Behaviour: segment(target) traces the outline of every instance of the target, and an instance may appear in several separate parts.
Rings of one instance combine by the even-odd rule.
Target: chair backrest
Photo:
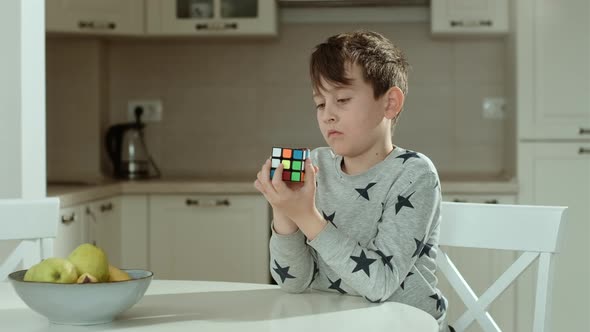
[[[20,265],[25,269],[53,255],[53,241],[56,237],[59,218],[59,198],[43,198],[41,199],[0,199],[0,241],[7,240],[22,240],[17,246],[0,265],[0,281],[4,281],[8,275],[17,269]]]
[[[473,291],[447,255],[441,249],[437,258],[438,267],[465,304],[466,310],[456,321],[450,323],[457,332],[464,331],[475,319],[484,331],[501,331],[487,310],[490,304],[512,284],[517,278],[535,259],[539,259],[535,300],[533,331],[547,332],[550,325],[551,286],[553,277],[554,254],[559,251],[560,239],[566,218],[567,207],[463,203],[443,202],[441,209],[442,216],[439,245],[444,246],[511,250],[524,252],[479,298]]]

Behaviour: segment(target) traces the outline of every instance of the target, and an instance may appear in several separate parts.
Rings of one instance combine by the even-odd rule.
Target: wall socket
[[[482,102],[483,116],[486,119],[501,120],[505,118],[506,100],[502,97],[485,97]]]
[[[140,107],[144,110],[140,119],[144,122],[158,122],[162,120],[162,113],[163,109],[161,100],[157,99],[147,100],[132,100],[128,101],[127,114],[127,119],[132,122],[135,121],[135,112],[136,108]]]

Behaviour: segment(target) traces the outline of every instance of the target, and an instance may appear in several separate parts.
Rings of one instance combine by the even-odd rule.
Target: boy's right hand
[[[271,204],[271,206],[273,209],[273,227],[275,232],[283,235],[295,233],[298,229],[298,226],[289,218],[285,215],[281,213]],[[270,175],[270,162],[268,159],[264,164],[260,170],[257,175],[257,179],[254,183],[255,188],[262,193],[269,203],[270,205],[270,201],[267,195],[265,189],[272,185]],[[294,187],[299,187],[303,185],[303,183],[294,183],[289,182],[288,185]]]

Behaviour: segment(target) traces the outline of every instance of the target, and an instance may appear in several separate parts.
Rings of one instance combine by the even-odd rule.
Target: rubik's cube
[[[272,152],[270,177],[273,178],[276,168],[281,164],[283,164],[283,172],[282,177],[283,181],[300,182],[304,182],[304,167],[305,159],[309,157],[310,153],[310,150],[306,148],[293,149],[289,148],[273,147]]]

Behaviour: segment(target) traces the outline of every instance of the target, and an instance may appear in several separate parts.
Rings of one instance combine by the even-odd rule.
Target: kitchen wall
[[[280,37],[272,40],[166,39],[134,39],[126,38],[104,41],[87,41],[77,38],[51,38],[48,42],[48,59],[70,54],[72,59],[48,62],[48,116],[77,109],[84,129],[96,133],[96,124],[126,121],[126,108],[128,99],[158,98],[164,102],[163,122],[149,125],[147,131],[149,148],[165,176],[218,177],[252,179],[273,145],[314,147],[325,145],[317,128],[306,62],[314,46],[332,34],[363,27],[380,31],[404,49],[412,66],[405,109],[394,137],[395,144],[425,153],[433,159],[443,177],[452,177],[456,175],[497,176],[512,168],[513,161],[505,151],[511,143],[505,141],[508,125],[503,120],[489,120],[482,117],[481,104],[483,96],[507,96],[506,43],[503,38],[431,38],[427,23],[366,24],[286,24],[281,26]],[[70,140],[72,151],[90,149],[91,162],[95,163],[96,149],[102,146],[102,138],[92,137],[85,140]],[[48,155],[63,143],[53,139],[48,139]],[[63,127],[56,121],[49,122],[48,135]],[[83,76],[92,83],[85,86],[78,81]],[[99,115],[95,106],[84,107],[90,103],[100,105]],[[59,89],[49,87],[58,83]],[[92,115],[81,115],[88,110]],[[49,163],[60,162],[54,158]]]

